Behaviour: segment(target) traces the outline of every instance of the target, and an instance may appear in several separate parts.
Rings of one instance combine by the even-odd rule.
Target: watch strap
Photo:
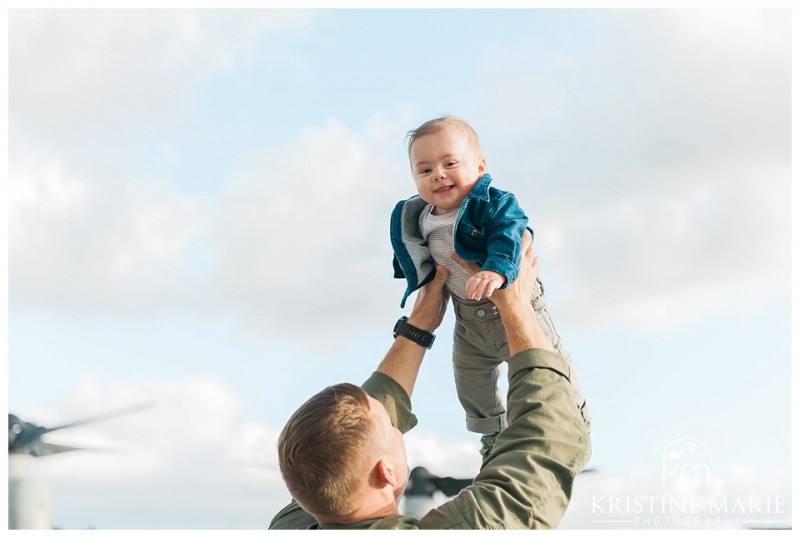
[[[394,329],[394,337],[401,336],[414,342],[424,348],[431,349],[435,338],[434,334],[416,327],[407,322],[408,318],[407,316],[403,316],[397,322]]]

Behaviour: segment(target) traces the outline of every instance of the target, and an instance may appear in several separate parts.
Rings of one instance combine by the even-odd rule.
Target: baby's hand
[[[482,270],[472,275],[468,280],[466,284],[466,289],[467,297],[474,300],[479,300],[484,296],[491,297],[493,291],[499,288],[505,283],[506,277],[496,272],[489,270]]]

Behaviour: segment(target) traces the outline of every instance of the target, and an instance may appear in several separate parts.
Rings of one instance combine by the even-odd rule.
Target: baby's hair
[[[430,134],[439,133],[449,128],[457,128],[462,130],[466,133],[470,143],[475,151],[480,155],[480,145],[477,133],[467,122],[457,117],[449,115],[445,115],[425,122],[415,129],[408,132],[406,138],[408,151],[410,155],[412,145],[417,139]]]

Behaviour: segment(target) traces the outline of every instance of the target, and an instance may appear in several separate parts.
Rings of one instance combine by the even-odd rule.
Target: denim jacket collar
[[[491,175],[488,173],[486,173],[481,176],[468,195],[468,198],[480,199],[485,201],[489,201],[489,186],[492,179]]]

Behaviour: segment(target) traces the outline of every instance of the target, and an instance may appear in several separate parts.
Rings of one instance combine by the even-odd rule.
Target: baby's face
[[[427,202],[435,206],[434,214],[442,214],[459,207],[486,169],[485,159],[476,150],[463,130],[451,127],[437,133],[429,134],[415,140],[410,149],[410,161],[413,175],[420,197]]]

